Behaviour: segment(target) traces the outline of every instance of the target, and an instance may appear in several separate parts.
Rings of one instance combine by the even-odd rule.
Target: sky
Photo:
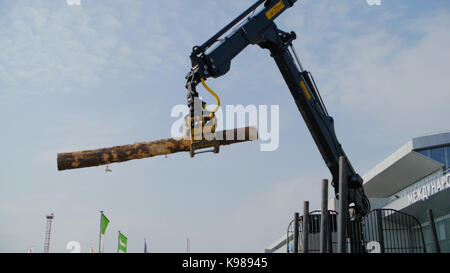
[[[85,150],[167,138],[176,119],[170,115],[174,106],[186,103],[185,75],[190,69],[189,55],[193,46],[201,44],[252,4],[253,0],[229,1],[209,1],[81,0],[79,5],[68,5],[67,0],[0,0],[0,151],[0,252],[25,252],[32,247],[35,253],[43,250],[46,214],[54,213],[50,252],[70,252],[65,248],[70,241],[79,241],[82,252],[88,252],[91,246],[98,250],[100,211],[104,211],[110,222],[105,237],[105,252],[117,252],[117,234],[119,230],[128,237],[128,252],[143,252],[145,238],[151,253],[186,252],[186,239],[191,239],[190,252],[261,252],[284,234],[295,212],[301,212],[303,201],[309,201],[311,210],[320,209],[320,180],[332,178],[269,52],[256,46],[250,46],[234,59],[229,74],[207,82],[220,95],[223,105],[279,105],[279,147],[274,151],[260,152],[260,142],[238,144],[222,148],[220,154],[202,154],[192,159],[185,153],[109,165],[112,172],[106,173],[104,167],[57,172],[57,153]],[[381,5],[368,5],[366,0],[301,0],[275,20],[279,28],[298,33],[294,44],[304,67],[312,73],[329,113],[335,120],[336,134],[353,166],[361,176],[413,137],[449,131],[450,102],[450,3],[445,0],[426,1],[412,0],[381,0]],[[329,198],[335,193],[330,187]]]

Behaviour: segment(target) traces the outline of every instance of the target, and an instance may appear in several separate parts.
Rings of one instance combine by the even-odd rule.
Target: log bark
[[[126,161],[176,153],[181,152],[190,152],[190,140],[182,138],[169,138],[161,140],[145,142],[99,149],[67,153],[59,153],[57,156],[57,165],[59,171],[106,165],[113,163],[125,162]],[[247,127],[232,130],[220,131],[215,133],[215,139],[221,146],[226,145],[243,142],[257,140],[257,129],[254,127]]]

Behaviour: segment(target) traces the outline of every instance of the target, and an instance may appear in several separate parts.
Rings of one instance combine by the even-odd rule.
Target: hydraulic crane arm
[[[293,5],[298,0],[260,0],[202,45],[194,47],[191,55],[192,69],[187,75],[188,103],[193,117],[194,113],[193,101],[199,96],[195,88],[201,81],[211,77],[220,77],[229,71],[232,59],[249,45],[256,45],[269,50],[277,65],[312,136],[323,158],[333,177],[333,186],[338,197],[339,167],[339,157],[345,154],[335,134],[333,118],[328,114],[312,77],[308,71],[304,71],[294,51],[294,58],[289,50],[296,36],[294,32],[287,33],[277,28],[273,20]],[[354,204],[356,218],[360,218],[368,213],[370,205],[364,193],[362,185],[362,179],[355,171],[349,162],[347,162],[348,186],[348,196],[349,202]],[[219,38],[252,12],[264,2],[264,8],[255,15],[247,17],[243,23],[228,36],[220,40]],[[218,43],[213,49],[212,46],[216,43]]]

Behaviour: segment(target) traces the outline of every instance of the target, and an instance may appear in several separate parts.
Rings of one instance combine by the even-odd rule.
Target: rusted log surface
[[[145,142],[99,149],[68,153],[61,153],[57,155],[57,163],[59,171],[73,169],[92,167],[128,161],[131,160],[140,159],[162,155],[166,155],[181,152],[188,152],[190,149],[190,140],[182,138],[171,138],[155,141]],[[215,133],[216,139],[220,141],[220,145],[228,145],[241,142],[257,140],[257,129],[254,127],[243,128],[225,131],[220,131]]]

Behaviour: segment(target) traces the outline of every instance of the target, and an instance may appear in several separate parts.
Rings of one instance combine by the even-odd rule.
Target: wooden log
[[[59,171],[105,165],[139,159],[182,152],[190,152],[190,140],[183,138],[169,138],[161,140],[145,142],[99,149],[67,153],[61,153],[57,155],[57,165]],[[257,129],[254,127],[246,127],[232,130],[220,131],[215,133],[215,142],[221,145],[228,145],[241,142],[252,141],[257,139]],[[207,146],[214,146],[212,145],[204,145]]]

